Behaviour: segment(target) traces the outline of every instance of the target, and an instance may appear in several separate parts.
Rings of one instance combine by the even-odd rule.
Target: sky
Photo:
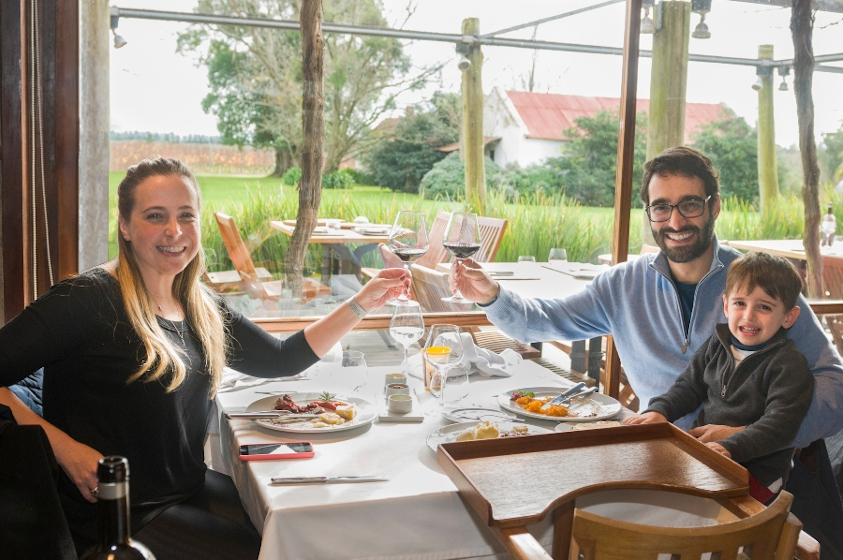
[[[176,34],[188,27],[183,23],[121,18],[117,32],[129,42],[123,49],[110,49],[111,127],[114,131],[147,131],[164,133],[218,135],[215,118],[202,112],[201,101],[208,92],[206,69],[196,65],[195,58],[176,53]],[[525,90],[535,54],[535,91],[588,96],[620,97],[622,56],[559,52],[485,46],[482,84],[487,94],[494,87]],[[407,20],[408,0],[382,0],[389,26],[413,30],[459,34],[463,18],[478,17],[482,34],[596,4],[598,0],[520,0],[516,3],[500,0],[415,0],[409,5],[415,10]],[[690,40],[690,53],[756,59],[760,44],[773,44],[775,60],[793,58],[793,49],[789,26],[790,10],[731,0],[713,0],[712,11],[705,17],[713,38]],[[686,99],[690,102],[724,103],[754,126],[757,120],[758,94],[750,87],[756,79],[754,67],[694,62],[689,64]],[[625,3],[619,3],[539,25],[535,31],[537,40],[622,48]],[[416,68],[446,63],[424,91],[410,92],[399,98],[400,113],[405,107],[425,100],[436,89],[459,93],[460,75],[452,43],[407,41],[404,47]],[[815,133],[834,132],[843,125],[843,73],[814,72]],[[815,24],[813,41],[814,55],[843,53],[843,14],[819,12]],[[777,144],[787,147],[798,143],[798,127],[791,75],[788,92],[774,91]],[[196,0],[112,0],[112,4],[124,8],[192,12]],[[650,58],[639,59],[638,97],[649,98]],[[502,35],[509,38],[532,39],[533,27]],[[642,35],[641,50],[650,50],[653,36]],[[699,21],[699,15],[691,14],[692,29]],[[774,85],[777,89],[782,78],[774,76]]]

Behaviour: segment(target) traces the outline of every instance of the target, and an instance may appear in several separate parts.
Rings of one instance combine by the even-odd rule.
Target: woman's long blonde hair
[[[145,286],[131,242],[125,240],[118,227],[118,253],[116,274],[130,323],[142,341],[146,352],[146,362],[128,379],[129,383],[142,378],[144,382],[155,381],[172,372],[166,387],[167,392],[173,391],[183,383],[186,377],[186,368],[180,356],[183,352],[170,341],[157,321],[152,300]],[[172,295],[183,307],[186,319],[204,348],[206,372],[212,377],[210,399],[214,396],[222,378],[223,369],[226,364],[228,348],[222,312],[208,289],[201,285],[200,278],[205,270],[204,252],[201,247],[196,256],[175,278]],[[188,167],[176,158],[145,159],[129,168],[118,188],[118,211],[124,222],[128,223],[135,204],[135,188],[149,177],[174,176],[185,178],[194,191],[198,206],[197,210],[201,210],[201,196],[197,181]]]

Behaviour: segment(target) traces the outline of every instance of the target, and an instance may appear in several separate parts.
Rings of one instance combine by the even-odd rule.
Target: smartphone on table
[[[299,459],[310,458],[314,456],[313,446],[311,442],[296,442],[292,443],[270,443],[241,445],[239,448],[239,458],[244,461],[257,460],[272,460]]]

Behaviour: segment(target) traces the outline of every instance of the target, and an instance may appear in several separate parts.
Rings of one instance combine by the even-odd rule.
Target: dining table
[[[303,373],[292,378],[256,379],[228,370],[215,400],[219,413],[210,428],[206,452],[209,466],[232,476],[249,517],[262,536],[261,560],[344,559],[380,559],[426,560],[507,558],[506,551],[494,533],[473,511],[439,463],[429,440],[452,424],[440,414],[437,402],[412,373],[421,371],[421,356],[415,354],[408,379],[414,398],[413,422],[390,422],[382,395],[385,374],[397,372],[397,366],[385,365],[349,371],[342,367],[341,352],[336,348]],[[287,394],[319,393],[325,391],[343,398],[360,398],[378,410],[373,421],[342,431],[327,430],[299,433],[267,428],[254,419],[226,417]],[[677,499],[674,493],[657,500],[646,497],[638,507],[626,492],[582,499],[582,506],[595,507],[605,515],[608,502],[619,501],[607,510],[677,525],[712,524],[735,518],[717,501],[698,497]],[[548,388],[562,392],[574,383],[531,360],[524,360],[504,376],[471,375],[467,393],[459,405],[499,408],[501,396],[520,388]],[[238,447],[246,444],[312,441],[315,453],[312,459],[265,461],[240,461]],[[352,476],[382,477],[387,480],[357,483],[272,484],[273,477]],[[553,543],[553,522],[550,515],[529,527],[530,534],[549,552]],[[533,431],[559,431],[558,427],[570,428],[570,423],[523,418]],[[559,465],[559,477],[577,477],[577,465]],[[622,407],[615,420],[633,414]],[[611,467],[623,471],[623,463]]]
[[[341,256],[340,261],[351,263],[351,269],[359,278],[360,262],[362,255],[376,248],[378,243],[387,243],[391,226],[380,224],[362,224],[351,222],[339,222],[337,227],[329,227],[325,225],[317,225],[316,229],[311,233],[310,243],[321,245],[323,250],[322,267],[323,278],[329,278],[333,272],[334,266],[332,252]],[[290,237],[294,234],[296,226],[295,220],[274,220],[269,223],[273,229]],[[331,221],[323,219],[316,223],[324,224]],[[349,249],[348,245],[359,245],[353,250]]]

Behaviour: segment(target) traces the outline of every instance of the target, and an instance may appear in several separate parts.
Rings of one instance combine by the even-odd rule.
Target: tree
[[[298,32],[225,25],[198,25],[179,36],[179,52],[196,52],[200,63],[208,67],[211,92],[202,107],[219,118],[218,127],[225,140],[237,145],[249,144],[276,148],[278,173],[301,162],[301,39]],[[384,112],[393,109],[395,96],[407,89],[422,86],[433,68],[409,78],[410,62],[398,40],[333,33],[325,36],[325,67],[326,173],[336,170],[344,156],[357,153],[366,147],[372,126]],[[298,19],[299,2],[292,0],[200,0],[196,11],[254,18]],[[353,2],[325,0],[323,17],[327,21],[374,26],[386,26],[378,0],[360,0]]]
[[[743,201],[752,202],[759,197],[757,151],[757,130],[747,124],[745,120],[727,108],[725,117],[721,120],[709,123],[703,126],[694,138],[693,146],[711,158],[714,168],[718,171],[721,185],[721,197],[735,197]]]
[[[614,206],[619,119],[617,111],[601,111],[592,116],[583,116],[574,120],[575,126],[563,132],[570,139],[561,149],[563,156],[555,158],[548,158],[546,164],[561,171],[565,194],[588,206]],[[643,165],[646,155],[646,113],[637,113],[636,123],[634,176],[639,177],[643,175]]]
[[[457,141],[459,137],[459,118],[460,98],[455,94],[436,92],[426,106],[415,107],[412,112],[399,120],[393,132],[385,134],[363,158],[366,168],[372,176],[376,184],[398,191],[417,193],[423,177],[435,164],[447,155],[437,149]]]

